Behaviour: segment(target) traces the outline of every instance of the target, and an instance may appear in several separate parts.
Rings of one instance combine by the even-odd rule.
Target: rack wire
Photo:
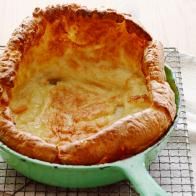
[[[181,74],[180,61],[180,56],[178,51],[174,48],[165,48],[165,62],[173,69],[174,75],[179,86],[180,92],[182,99],[182,104],[180,110],[180,116],[179,120],[171,137],[166,147],[161,152],[155,161],[151,165],[149,169],[150,173],[155,180],[169,193],[174,196],[193,196],[194,194],[193,174],[191,162],[190,149],[189,139],[186,121],[185,103],[184,101],[183,86]],[[49,186],[38,183],[25,177],[13,169],[0,157],[0,196],[9,196],[13,195],[20,196],[85,196],[134,196],[138,195],[129,183],[130,182],[125,181],[112,185],[103,187],[87,189],[68,189]],[[3,49],[2,45],[0,49]]]

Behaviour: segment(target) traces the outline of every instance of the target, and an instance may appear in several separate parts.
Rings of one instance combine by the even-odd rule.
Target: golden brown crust
[[[167,111],[171,121],[173,121],[176,113],[175,97],[173,92],[170,87],[165,78],[166,78],[164,68],[164,61],[163,48],[160,42],[156,41],[151,41],[153,42],[149,42],[149,44],[146,48],[144,52],[143,65],[142,69],[146,78],[150,94],[154,103],[157,107],[163,107]]]
[[[74,143],[69,146],[59,146],[59,158],[63,163],[70,164],[81,164],[85,165],[92,164],[109,162],[121,159],[137,153],[154,143],[165,131],[170,123],[167,119],[167,117],[165,113],[154,108],[151,108],[144,111],[124,118],[115,123],[111,126],[105,129],[93,136],[83,141],[79,141]]]
[[[23,56],[28,49],[33,45],[38,44],[39,40],[44,33],[45,29],[45,25],[44,21],[40,21],[35,19],[28,18],[23,21],[23,22],[18,29],[16,29],[8,43],[3,53],[0,58],[0,81],[2,85],[9,88],[13,87],[16,73],[19,63],[20,63]]]
[[[161,82],[165,81],[166,76],[165,78],[164,65],[164,59],[163,48],[161,43],[157,41],[152,41],[151,43],[150,41],[144,52],[143,63],[142,70],[145,76],[147,81],[150,80],[156,80],[157,82]]]
[[[20,153],[30,157],[33,158],[50,162],[56,162],[58,161],[57,156],[58,152],[56,146],[45,142],[46,141],[42,140],[38,137],[32,135],[32,134],[24,132],[18,131],[10,118],[10,115],[8,111],[10,109],[6,108],[1,111],[0,120],[0,140],[6,144],[13,149]]]
[[[146,48],[144,55],[142,68],[145,76],[149,92],[153,102],[151,108],[120,120],[116,123],[106,129],[83,141],[76,142],[69,146],[59,146],[59,158],[63,163],[76,164],[91,164],[109,162],[135,154],[145,149],[159,139],[165,132],[174,119],[176,113],[175,96],[169,85],[165,80],[165,77],[162,45],[156,41],[151,41]]]
[[[60,162],[64,164],[83,164],[87,165],[114,161],[138,153],[159,139],[165,132],[175,117],[176,109],[174,98],[174,94],[165,80],[162,47],[159,42],[151,41],[150,35],[145,31],[129,17],[118,14],[111,10],[100,12],[96,10],[92,11],[76,5],[65,5],[61,6],[54,6],[46,8],[46,10],[36,9],[33,14],[33,19],[24,22],[15,32],[9,42],[3,54],[0,58],[0,101],[1,105],[0,110],[0,140],[18,152],[33,158],[51,162]],[[61,144],[57,147],[31,134],[17,130],[7,106],[9,105],[9,99],[11,99],[10,89],[13,88],[16,74],[20,63],[28,50],[32,46],[38,44],[46,29],[47,24],[54,24],[61,16],[65,16],[71,19],[70,21],[80,18],[103,18],[116,23],[125,23],[126,29],[128,33],[134,33],[141,39],[137,44],[148,45],[145,50],[143,60],[141,67],[146,80],[147,85],[152,104],[150,108],[138,113],[126,117],[116,122],[87,139],[72,143],[69,146]]]

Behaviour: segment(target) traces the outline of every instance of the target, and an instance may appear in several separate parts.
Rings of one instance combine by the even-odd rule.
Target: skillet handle
[[[168,196],[168,195],[154,180],[150,175],[146,169],[144,161],[144,155],[137,157],[132,157],[134,158],[130,161],[128,160],[122,165],[120,165],[120,167],[123,171],[127,179],[131,182],[138,193],[142,196]]]

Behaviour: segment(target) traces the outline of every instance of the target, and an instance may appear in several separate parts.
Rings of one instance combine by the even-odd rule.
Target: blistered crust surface
[[[176,112],[175,98],[174,94],[166,80],[163,61],[163,49],[161,44],[156,41],[151,41],[145,49],[143,60],[142,69],[146,79],[148,90],[152,100],[152,104],[150,108],[132,115],[124,118],[111,126],[100,132],[95,136],[91,137],[84,141],[80,141],[68,146],[59,146],[59,156],[63,163],[76,164],[94,164],[98,162],[101,163],[117,160],[139,152],[151,145],[164,134],[171,123],[174,119]],[[92,159],[87,157],[93,157]]]
[[[90,11],[75,5],[48,7],[46,10],[36,9],[33,15],[33,19],[26,20],[13,35],[0,59],[0,91],[1,99],[0,140],[18,152],[30,157],[50,162],[56,162],[66,164],[83,164],[87,165],[115,161],[137,153],[143,150],[158,140],[165,132],[174,119],[176,112],[176,108],[174,98],[174,94],[165,79],[163,60],[163,49],[159,42],[151,41],[151,37],[139,26],[132,19],[116,13],[113,11]],[[75,56],[80,55],[81,60],[80,62],[87,65],[87,72],[84,73],[88,75],[88,61],[98,66],[95,62],[100,62],[100,59],[111,63],[109,69],[114,70],[119,70],[122,66],[124,71],[131,68],[122,60],[116,61],[120,50],[123,54],[123,57],[127,57],[130,61],[132,72],[140,79],[139,85],[143,88],[141,95],[136,89],[131,97],[131,101],[132,105],[124,107],[124,111],[131,111],[120,116],[120,120],[115,117],[117,112],[109,119],[109,123],[104,124],[105,119],[101,119],[98,123],[99,127],[89,124],[91,134],[87,135],[85,130],[84,137],[79,137],[75,140],[69,140],[64,138],[66,134],[74,135],[74,132],[63,132],[63,137],[60,137],[61,131],[57,128],[62,122],[61,114],[55,109],[55,118],[50,119],[51,139],[41,133],[34,135],[33,131],[23,130],[15,124],[16,116],[28,110],[24,105],[14,108],[12,98],[16,97],[20,84],[26,84],[28,77],[28,72],[29,68],[24,65],[30,65],[33,60],[28,54],[38,54],[36,60],[39,64],[47,65],[48,59],[52,56],[56,59],[61,58],[69,63],[72,71],[64,73],[66,74],[81,76],[73,73],[79,73],[83,69],[80,63],[73,62],[73,59],[68,59],[70,52],[70,48]],[[75,101],[76,96],[74,89],[78,83],[74,83],[75,87],[68,91],[63,85],[68,83],[60,83],[56,85],[59,79],[55,76],[46,81],[39,80],[44,84],[49,83],[57,88],[63,89],[64,94],[57,95],[59,91],[49,89],[46,93],[50,92],[55,98],[52,103],[58,102],[56,105],[67,107],[61,103],[61,97],[71,92],[73,96],[67,100],[73,101],[78,103],[87,98],[81,97]],[[128,82],[120,83],[124,80],[120,78],[118,84],[125,89],[133,84]],[[30,77],[32,72],[43,72],[50,67],[42,66],[44,67],[29,71]],[[112,107],[107,105],[98,105],[97,108],[110,109],[109,113],[114,110],[114,103]],[[83,52],[87,49],[88,53],[93,45],[93,56],[90,57]],[[121,108],[123,104],[118,99],[109,102],[115,103]],[[131,114],[134,104],[140,109]],[[82,112],[78,119],[79,120],[84,117],[90,117]],[[105,42],[111,43],[103,46],[95,44]],[[100,82],[96,83],[93,80],[93,85],[100,87]],[[44,114],[44,118],[48,122],[49,117],[45,117],[51,113]],[[79,26],[79,30],[73,26],[73,22]],[[84,130],[86,125],[85,120],[81,128]],[[58,73],[64,78],[60,68]],[[109,68],[103,66],[101,70],[106,70]],[[116,29],[114,34],[112,28]],[[96,111],[96,108],[89,111]],[[106,98],[106,93],[102,95]],[[54,134],[58,136],[56,140]],[[45,75],[50,73],[46,71]],[[127,99],[126,95],[123,100]],[[92,37],[90,33],[94,33]],[[39,50],[35,49],[39,46]],[[105,29],[108,31],[101,31]]]
[[[166,81],[166,78],[164,70],[164,60],[163,49],[161,43],[156,41],[152,41],[154,42],[150,42],[144,52],[143,67],[143,71],[146,76],[147,83],[148,87],[150,93],[155,106],[164,108],[168,113],[170,117],[171,121],[173,121],[176,113],[175,97],[174,94],[169,85]]]

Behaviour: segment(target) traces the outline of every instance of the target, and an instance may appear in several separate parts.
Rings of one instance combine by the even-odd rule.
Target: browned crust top
[[[137,153],[149,146],[159,139],[167,129],[174,119],[176,112],[176,107],[174,99],[174,94],[165,79],[163,56],[163,50],[161,44],[152,40],[149,34],[129,17],[118,14],[115,11],[109,10],[101,12],[96,10],[91,11],[76,5],[60,5],[56,6],[48,7],[44,10],[36,8],[33,14],[33,19],[29,19],[23,22],[19,28],[15,31],[10,39],[4,52],[0,58],[0,113],[0,140],[18,152],[26,155],[30,157],[50,162],[58,162],[68,164],[93,164],[114,161]],[[153,103],[151,107],[145,111],[128,116],[115,123],[91,137],[83,141],[76,142],[68,146],[57,146],[47,143],[43,140],[30,134],[22,132],[16,129],[15,125],[9,112],[9,107],[10,89],[14,87],[14,82],[18,67],[25,53],[32,45],[36,45],[45,32],[47,23],[52,23],[62,15],[65,15],[70,18],[77,16],[92,18],[106,18],[119,23],[125,20],[127,32],[134,32],[142,38],[145,42],[149,42],[145,50],[142,66],[142,70],[145,76],[149,93]],[[110,147],[110,152],[107,151]]]
[[[126,117],[113,124],[95,135],[83,141],[79,141],[74,143],[69,146],[59,146],[59,157],[62,163],[77,164],[94,164],[98,162],[101,163],[114,161],[140,152],[156,142],[166,131],[174,119],[176,112],[175,98],[174,94],[166,80],[163,61],[163,48],[159,41],[151,41],[145,49],[142,66],[142,69],[146,79],[148,91],[153,102],[151,107],[143,111]]]

